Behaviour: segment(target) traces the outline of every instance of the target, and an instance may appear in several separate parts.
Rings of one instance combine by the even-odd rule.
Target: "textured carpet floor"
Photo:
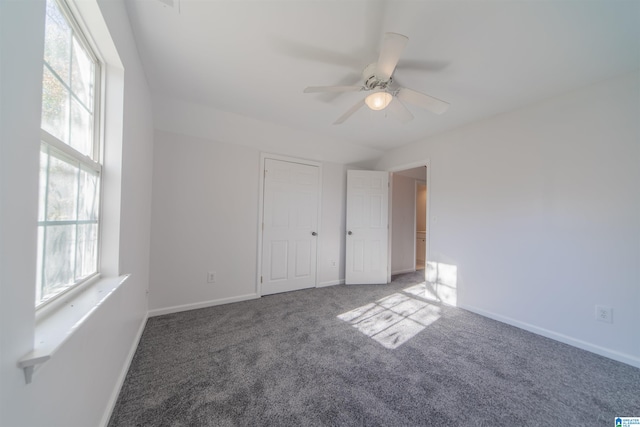
[[[398,275],[390,285],[335,286],[268,296],[261,299],[151,318],[148,322],[108,426],[319,426],[323,425],[412,426],[613,426],[614,416],[640,416],[640,370],[457,308],[441,306],[419,298],[420,274]]]

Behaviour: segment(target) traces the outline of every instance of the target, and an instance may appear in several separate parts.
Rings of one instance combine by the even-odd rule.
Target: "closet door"
[[[316,271],[317,235],[319,192],[319,168],[315,166],[265,158],[264,194],[263,209],[262,284],[261,294],[265,295],[308,288],[316,286]]]

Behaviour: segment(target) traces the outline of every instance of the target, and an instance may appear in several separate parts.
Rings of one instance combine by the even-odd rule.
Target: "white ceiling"
[[[443,1],[285,0],[182,0],[175,8],[167,7],[159,0],[133,0],[128,2],[133,30],[152,92],[165,98],[192,103],[371,148],[387,150],[469,123],[640,68],[640,1],[586,0],[509,1],[505,0]],[[394,76],[399,84],[448,101],[452,106],[441,116],[408,105],[416,119],[406,125],[364,107],[342,125],[331,124],[365,95],[359,92],[336,95],[302,93],[307,85],[358,84],[361,70],[376,59],[383,32],[398,32],[410,38]]]

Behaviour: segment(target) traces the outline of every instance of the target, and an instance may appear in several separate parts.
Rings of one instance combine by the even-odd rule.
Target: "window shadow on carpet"
[[[336,316],[341,320],[345,321],[364,334],[389,349],[395,349],[415,336],[431,324],[440,318],[441,308],[418,297],[418,295],[424,295],[427,289],[427,283],[420,283],[402,291]]]

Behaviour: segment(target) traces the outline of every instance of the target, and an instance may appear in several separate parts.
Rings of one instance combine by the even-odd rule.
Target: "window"
[[[47,0],[46,11],[42,102],[39,206],[38,221],[38,271],[36,287],[36,306],[40,306],[98,274],[99,260],[99,227],[101,163],[98,112],[100,94],[98,88],[100,65],[66,5],[62,1]]]

